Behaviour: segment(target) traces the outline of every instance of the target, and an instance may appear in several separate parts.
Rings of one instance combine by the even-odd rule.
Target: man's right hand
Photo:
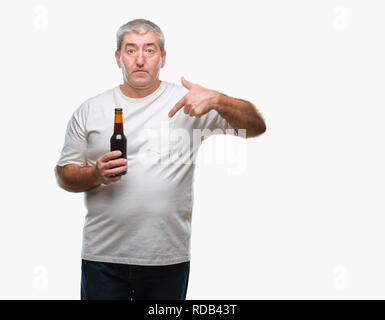
[[[121,156],[121,151],[113,151],[105,154],[96,160],[95,173],[98,180],[102,183],[107,185],[112,183],[117,182],[121,179],[121,176],[113,176],[116,174],[123,172],[127,170],[127,160],[123,158],[117,158]]]

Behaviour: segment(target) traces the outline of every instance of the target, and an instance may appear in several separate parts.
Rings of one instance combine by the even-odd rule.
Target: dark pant
[[[81,286],[81,300],[107,299],[148,300],[154,299],[159,300],[185,300],[187,290],[190,266],[190,261],[187,262],[164,266],[143,266],[113,263],[97,262],[82,259]]]

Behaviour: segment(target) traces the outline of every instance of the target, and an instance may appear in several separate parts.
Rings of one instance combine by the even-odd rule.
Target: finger
[[[184,113],[188,115],[190,114],[190,107],[189,106],[185,106],[184,109]]]
[[[196,109],[194,109],[194,117],[200,118],[204,113],[202,109],[198,108]]]
[[[118,182],[121,178],[121,176],[115,176],[117,177],[113,177],[105,179],[104,185],[105,184],[107,185],[115,182]]]
[[[189,115],[192,117],[196,116],[196,114],[193,108],[191,108],[189,112]]]
[[[106,169],[109,169],[125,165],[127,164],[127,159],[123,158],[118,158],[120,159],[112,160],[108,161],[105,166]]]
[[[184,106],[185,102],[185,95],[183,98],[179,100],[176,104],[170,111],[168,115],[170,118],[174,116],[174,114]]]
[[[121,173],[127,170],[128,169],[127,166],[120,166],[109,170],[107,170],[103,173],[108,177],[110,177],[116,174]]]
[[[192,83],[188,81],[182,76],[181,78],[181,82],[183,86],[189,90],[192,88]]]
[[[106,162],[110,160],[118,158],[122,154],[121,151],[117,150],[115,151],[109,152],[105,154],[101,157],[102,162]]]

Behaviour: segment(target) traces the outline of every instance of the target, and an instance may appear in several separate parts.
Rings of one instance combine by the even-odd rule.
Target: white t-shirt
[[[202,140],[199,129],[206,129],[201,133],[206,136],[210,134],[236,134],[230,125],[217,111],[212,110],[199,118],[186,115],[181,108],[172,118],[168,118],[168,112],[188,91],[184,86],[162,81],[160,86],[151,94],[143,98],[130,98],[122,94],[119,85],[85,101],[74,112],[68,124],[63,149],[57,165],[62,166],[73,164],[81,166],[94,166],[99,157],[110,151],[110,138],[113,134],[114,120],[114,108],[118,107],[123,109],[124,133],[127,139],[127,173],[118,182],[107,185],[103,184],[85,193],[85,203],[87,210],[83,234],[82,258],[95,261],[141,265],[166,265],[184,262],[190,260],[190,251],[191,219],[193,203],[193,178],[195,157]]]

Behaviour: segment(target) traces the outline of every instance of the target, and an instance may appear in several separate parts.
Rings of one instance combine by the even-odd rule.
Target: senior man
[[[86,100],[74,111],[68,123],[64,144],[55,172],[59,186],[68,192],[84,192],[87,212],[83,230],[81,284],[81,299],[186,299],[190,265],[190,232],[193,201],[193,188],[194,158],[201,142],[211,134],[230,133],[240,136],[240,130],[245,133],[242,138],[256,137],[266,131],[265,122],[253,104],[243,100],[233,98],[190,82],[182,77],[182,86],[158,79],[160,70],[165,65],[166,55],[164,35],[157,25],[148,20],[136,19],[121,26],[117,33],[116,61],[123,74],[123,84],[112,88]],[[127,159],[119,158],[121,152],[109,150],[109,140],[112,134],[115,106],[123,109],[124,133],[127,139]],[[196,131],[205,132],[196,143]],[[127,175],[115,176],[125,170]]]

